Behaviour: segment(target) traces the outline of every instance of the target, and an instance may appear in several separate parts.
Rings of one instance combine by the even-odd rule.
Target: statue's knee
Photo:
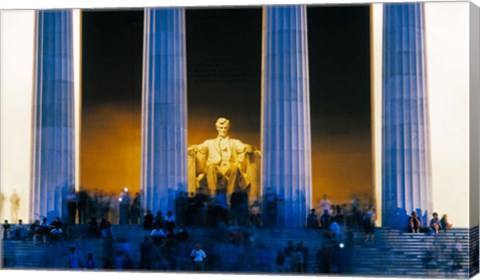
[[[232,165],[231,168],[231,173],[234,174],[238,173],[241,169],[240,168],[238,164],[234,164],[236,165]]]
[[[207,166],[205,170],[206,170],[207,173],[216,172],[217,170],[216,166],[212,164],[211,164]]]

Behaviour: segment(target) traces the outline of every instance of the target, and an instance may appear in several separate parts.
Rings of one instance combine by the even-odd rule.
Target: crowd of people
[[[408,232],[413,233],[422,233],[437,234],[441,231],[445,232],[453,227],[453,225],[449,223],[447,214],[444,214],[440,220],[439,216],[437,212],[432,212],[432,217],[427,225],[423,224],[422,223],[416,211],[412,211],[411,216],[408,217]]]
[[[40,223],[40,220],[36,220],[32,223],[26,226],[20,218],[17,223],[12,227],[6,219],[2,225],[3,237],[4,240],[19,240],[24,242],[28,239],[33,240],[33,244],[35,247],[40,240],[45,244],[47,243],[47,240],[54,242],[59,240],[65,236],[65,225],[61,221],[59,217],[56,217],[50,224],[47,220],[47,218],[43,218]]]
[[[361,199],[357,196],[353,196],[350,204],[346,204],[336,205],[331,202],[325,193],[322,200],[318,203],[317,208],[312,208],[307,218],[307,228],[312,229],[319,229],[328,233],[326,234],[331,234],[338,239],[346,238],[348,244],[352,243],[353,235],[353,231],[363,231],[365,234],[365,241],[367,242],[374,241],[374,235],[375,223],[377,218],[376,211],[373,200],[366,195]],[[321,213],[320,216],[315,213]]]
[[[142,213],[140,193],[137,192],[133,197],[127,188],[123,188],[120,194],[107,193],[100,190],[95,190],[90,192],[81,187],[79,191],[77,192],[72,188],[66,198],[67,204],[67,222],[70,224],[88,224],[92,218],[104,218],[115,224],[139,224]]]
[[[6,219],[3,225],[3,239],[32,240],[35,247],[40,241],[44,244],[70,238],[68,227],[77,220],[73,218],[78,214],[78,222],[88,224],[87,238],[102,238],[106,240],[108,256],[103,260],[103,269],[122,269],[173,270],[178,269],[180,260],[189,259],[190,270],[215,270],[216,265],[235,269],[237,265],[242,265],[244,271],[272,271],[296,273],[304,273],[308,271],[317,271],[321,273],[343,273],[346,269],[346,251],[354,245],[354,232],[364,232],[365,242],[374,242],[376,214],[373,200],[367,196],[361,198],[354,196],[350,203],[333,205],[326,194],[306,218],[306,230],[322,235],[320,249],[314,254],[309,254],[309,248],[301,241],[295,244],[290,240],[286,247],[276,252],[272,252],[265,241],[255,240],[255,229],[260,227],[280,228],[277,223],[278,199],[267,194],[262,202],[255,201],[249,205],[248,198],[241,195],[232,196],[228,204],[220,204],[203,193],[188,194],[180,192],[175,202],[175,208],[164,215],[160,210],[153,214],[151,210],[147,209],[144,216],[140,196],[137,192],[133,199],[125,188],[118,198],[118,223],[141,224],[146,234],[141,240],[127,242],[139,243],[140,260],[133,260],[131,250],[117,250],[115,244],[116,240],[108,210],[98,202],[107,200],[103,194],[73,193],[69,199],[70,203],[75,202],[75,207],[70,204],[67,221],[63,223],[59,217],[49,222],[45,217],[26,226],[20,219],[16,225],[10,225]],[[224,232],[225,239],[214,241],[203,248],[194,240],[189,240],[189,231],[205,226],[215,226],[219,232]],[[75,247],[69,247],[68,260],[68,267],[74,269],[98,269],[98,263],[90,252],[85,261],[80,261]],[[437,213],[433,213],[433,217],[427,227],[428,232],[434,233],[451,228],[446,215],[440,220]],[[226,251],[232,250],[240,254],[239,262],[226,265],[221,255]],[[414,211],[409,219],[408,227],[410,232],[419,232],[422,227],[419,219]],[[311,258],[315,259],[315,267],[308,267]],[[84,204],[89,206],[81,210]],[[101,216],[100,222],[96,216]],[[82,204],[80,200],[88,202]]]

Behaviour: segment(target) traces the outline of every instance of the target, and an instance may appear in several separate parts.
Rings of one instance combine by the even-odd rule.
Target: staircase
[[[469,233],[467,229],[454,229],[434,235],[406,233],[394,229],[378,228],[375,235],[376,240],[372,243],[364,243],[359,233],[356,237],[357,245],[350,251],[350,258],[354,260],[350,265],[350,269],[353,274],[359,275],[425,277],[440,277],[467,278],[469,274]],[[460,249],[454,260],[453,250],[456,243]],[[429,256],[433,256],[433,263],[427,264]],[[454,263],[461,265],[461,268],[452,269]]]
[[[444,277],[467,278],[469,274],[469,229],[454,229],[434,235],[404,233],[393,229],[377,228],[374,241],[365,243],[363,234],[359,232],[354,234],[354,243],[352,247],[338,250],[343,254],[342,261],[345,268],[342,273],[352,275],[387,276],[430,277]],[[189,237],[187,241],[178,242],[173,254],[175,263],[172,270],[187,271],[191,269],[191,262],[189,255],[196,242],[200,243],[207,256],[206,270],[210,271],[225,272],[279,272],[275,261],[277,252],[285,248],[290,240],[295,246],[301,241],[309,249],[306,274],[319,274],[320,268],[316,258],[317,252],[328,240],[321,232],[302,229],[247,229],[250,238],[241,245],[228,242],[228,229],[204,227],[189,229]],[[92,252],[101,269],[107,256],[114,256],[116,252],[127,252],[138,268],[140,257],[139,246],[144,236],[150,234],[141,227],[133,225],[116,225],[111,228],[115,238],[113,243],[100,239],[87,239],[87,226],[79,225],[70,230],[72,239],[51,244],[33,246],[33,241],[2,241],[2,266],[8,268],[29,269],[67,269],[67,258],[70,246],[75,246],[82,265],[87,254]],[[453,270],[452,252],[454,246],[460,246],[460,252],[455,259],[462,267]],[[436,265],[428,268],[425,260],[428,255],[427,248],[432,248]]]

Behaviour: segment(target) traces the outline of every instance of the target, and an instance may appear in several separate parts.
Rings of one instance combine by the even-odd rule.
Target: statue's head
[[[216,128],[220,137],[224,137],[228,136],[228,131],[230,127],[230,123],[228,119],[221,117],[217,119],[216,124]]]

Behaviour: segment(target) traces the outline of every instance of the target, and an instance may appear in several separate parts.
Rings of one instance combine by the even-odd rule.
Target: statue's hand
[[[198,148],[194,146],[193,146],[191,148],[190,146],[187,150],[187,154],[190,156],[194,156],[198,151]]]

